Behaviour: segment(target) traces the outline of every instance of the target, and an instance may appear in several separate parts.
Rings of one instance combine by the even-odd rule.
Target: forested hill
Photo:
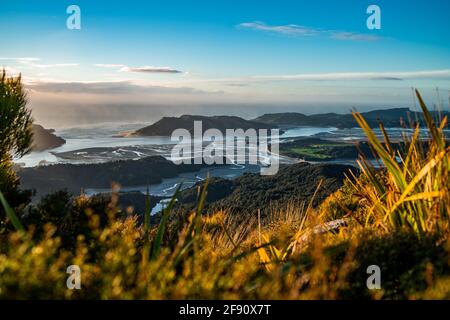
[[[227,129],[241,129],[245,130],[250,129],[269,129],[274,128],[277,126],[246,120],[242,118],[234,116],[206,116],[184,115],[179,117],[165,117],[151,125],[137,130],[130,135],[143,136],[171,136],[176,129],[185,129],[192,133],[194,130],[194,121],[201,121],[203,131],[213,128],[220,130],[224,135]]]
[[[265,114],[252,120],[253,121],[270,125],[304,126],[334,127],[341,128],[349,128],[358,127],[358,126],[351,113],[343,114],[331,113],[307,115],[300,113],[277,113]],[[424,126],[423,113],[412,111],[408,108],[395,108],[393,109],[377,110],[361,113],[371,127],[378,127],[380,121],[382,121],[385,127],[400,127],[402,121],[409,125],[410,121],[418,121]],[[442,112],[434,111],[430,113],[435,118],[449,114],[449,112]]]

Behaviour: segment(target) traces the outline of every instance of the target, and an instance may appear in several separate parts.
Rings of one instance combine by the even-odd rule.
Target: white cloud
[[[380,39],[380,37],[378,36],[366,34],[361,34],[349,32],[341,31],[329,31],[331,38],[339,40],[343,40],[364,41],[375,41]]]
[[[65,63],[47,64],[42,64],[27,62],[23,62],[21,63],[31,68],[46,69],[51,68],[55,68],[74,67],[79,66],[79,64],[77,63]]]
[[[123,65],[124,64],[94,64],[94,66],[104,68],[110,68],[119,69],[127,66]]]
[[[95,67],[110,68],[117,69],[117,71],[122,72],[143,73],[170,73],[174,74],[183,73],[183,71],[168,67],[160,67],[148,66],[134,67],[130,67],[126,65],[120,64],[94,64]]]
[[[74,67],[80,65],[77,63],[65,63],[45,64],[39,63],[37,62],[42,60],[40,58],[30,57],[0,57],[0,60],[7,61],[11,61],[14,63],[16,63],[29,68],[47,69],[48,68],[70,67]]]
[[[40,59],[39,58],[29,57],[0,57],[0,60],[12,61],[21,62],[26,61],[30,62],[35,61],[40,61]]]
[[[182,71],[178,70],[168,67],[158,67],[148,66],[145,66],[141,67],[124,67],[119,71],[123,72],[127,72],[146,73],[182,73]]]
[[[27,79],[26,83],[27,88],[37,92],[56,93],[94,94],[105,94],[109,95],[118,94],[184,94],[215,94],[221,92],[209,92],[187,87],[170,87],[137,83],[130,81],[106,81],[66,82],[51,80],[50,79],[46,80]]]
[[[450,69],[443,69],[439,70],[409,71],[375,72],[346,72],[324,73],[287,74],[273,75],[259,75],[243,77],[211,78],[193,78],[180,80],[179,83],[185,82],[191,85],[196,84],[217,84],[229,87],[238,86],[243,87],[251,84],[272,82],[273,81],[331,81],[335,82],[356,81],[391,81],[414,80],[450,80]]]
[[[255,21],[257,22],[248,22],[239,24],[238,27],[245,28],[262,31],[277,33],[288,35],[305,36],[309,36],[318,34],[318,30],[315,29],[293,24],[285,25],[272,26],[268,25],[263,22]]]
[[[417,71],[399,72],[359,72],[337,73],[326,73],[304,74],[286,75],[264,76],[259,76],[250,78],[257,81],[281,81],[292,80],[315,81],[339,81],[372,80],[408,80],[431,79],[450,79],[450,69],[446,69],[442,70]]]
[[[380,39],[380,37],[373,35],[356,33],[352,32],[336,30],[330,30],[308,27],[294,24],[282,25],[267,25],[266,23],[258,21],[253,22],[248,22],[242,23],[238,25],[239,28],[243,28],[260,31],[273,33],[291,36],[299,37],[312,36],[325,36],[333,39],[342,40],[365,41],[372,41]]]

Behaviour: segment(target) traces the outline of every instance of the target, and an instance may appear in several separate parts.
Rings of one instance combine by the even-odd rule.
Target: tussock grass
[[[378,156],[385,170],[377,171],[372,164],[363,157],[357,162],[364,178],[354,178],[353,188],[358,195],[360,208],[364,215],[366,225],[376,225],[384,230],[401,229],[406,228],[419,235],[423,235],[430,232],[448,230],[450,210],[450,187],[448,175],[450,168],[449,156],[450,148],[446,142],[443,130],[447,125],[447,117],[443,118],[439,124],[435,123],[429,112],[418,91],[416,93],[431,137],[427,142],[420,138],[421,129],[416,125],[412,137],[403,135],[405,148],[402,153],[393,150],[388,136],[382,124],[380,126],[384,136],[384,146],[378,139],[360,114],[354,112],[354,117],[365,133],[370,144]]]

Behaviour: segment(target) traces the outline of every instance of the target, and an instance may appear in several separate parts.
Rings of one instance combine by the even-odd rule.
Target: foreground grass
[[[32,228],[24,228],[11,210],[5,209],[17,230],[4,235],[0,245],[0,298],[117,299],[344,299],[352,298],[383,299],[444,299],[450,297],[449,185],[449,150],[442,132],[446,125],[447,118],[436,124],[427,114],[426,106],[418,94],[431,136],[425,149],[418,126],[412,138],[405,137],[405,150],[396,153],[391,149],[387,134],[383,145],[374,135],[360,115],[354,115],[365,132],[371,145],[381,162],[382,169],[376,170],[364,157],[359,160],[361,175],[349,177],[344,187],[331,196],[317,209],[311,208],[312,199],[301,208],[292,205],[276,208],[267,218],[251,217],[242,224],[225,211],[201,215],[207,191],[207,183],[199,190],[197,207],[184,220],[171,216],[171,202],[164,212],[157,227],[150,226],[149,210],[146,210],[144,224],[138,224],[136,216],[117,216],[114,199],[106,212],[85,211],[86,227],[76,237],[70,246],[64,244],[56,226],[48,224],[38,233]],[[68,290],[66,286],[67,275],[66,270],[69,265],[79,265],[81,272],[81,290]],[[367,269],[371,265],[378,265],[381,270],[381,290],[369,290],[366,285]],[[91,199],[80,197],[74,201],[89,208]]]

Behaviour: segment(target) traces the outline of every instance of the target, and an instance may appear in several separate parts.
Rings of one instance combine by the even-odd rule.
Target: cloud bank
[[[46,69],[50,68],[71,67],[75,67],[80,65],[77,63],[59,63],[47,64],[37,63],[42,60],[40,58],[30,57],[0,57],[0,61],[9,61],[14,63],[19,64],[25,67],[30,68]]]
[[[446,69],[442,70],[415,71],[405,72],[355,72],[333,73],[301,74],[287,75],[261,76],[253,77],[254,80],[259,81],[285,81],[292,80],[315,81],[347,81],[370,80],[393,80],[397,81],[402,80],[423,80],[450,79],[450,69]]]
[[[334,39],[338,40],[361,41],[373,41],[381,39],[381,37],[373,35],[350,32],[346,31],[334,30],[322,29],[303,26],[294,24],[282,25],[269,25],[263,22],[256,21],[254,22],[247,22],[239,24],[237,27],[240,28],[253,30],[289,36],[300,37],[323,36]]]

